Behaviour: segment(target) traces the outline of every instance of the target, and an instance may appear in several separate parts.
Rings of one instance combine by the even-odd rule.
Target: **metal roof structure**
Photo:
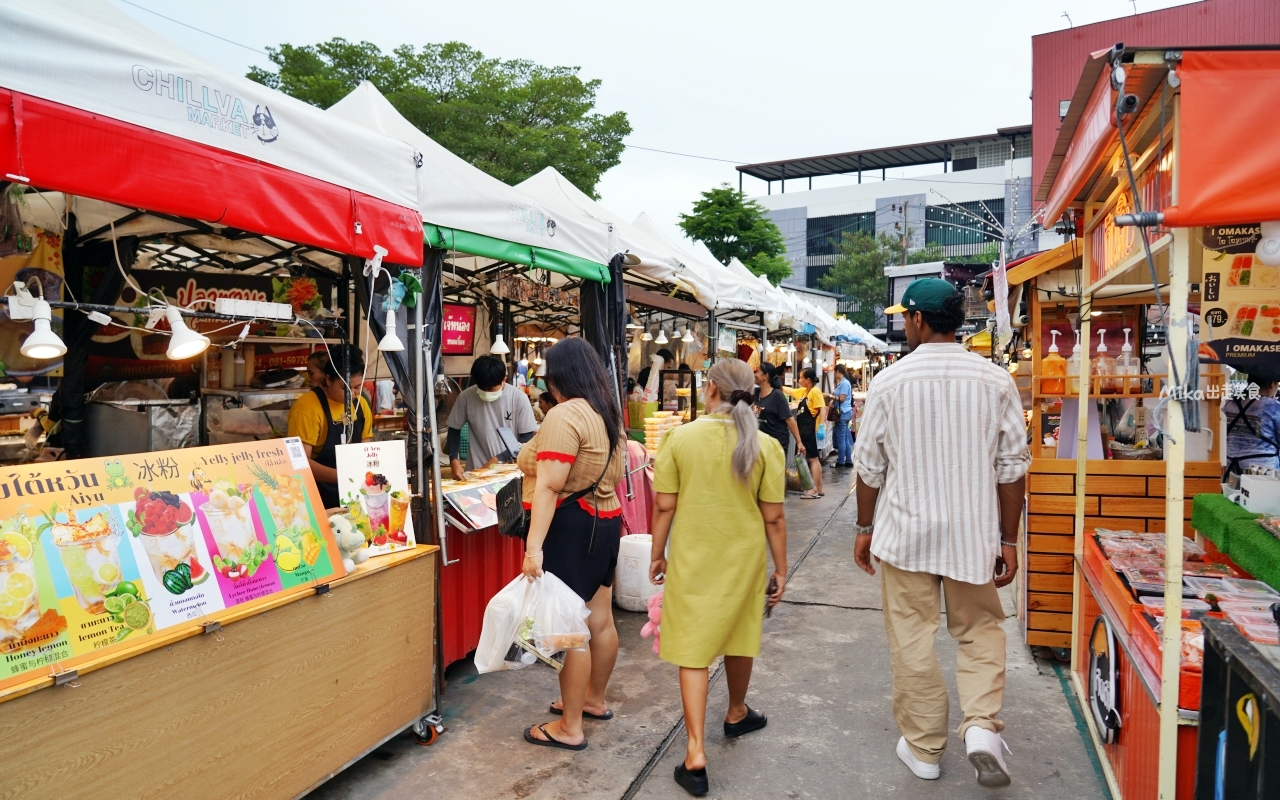
[[[898,146],[737,166],[739,172],[765,181],[854,173],[871,170],[951,162],[952,147],[987,143],[1031,135],[1032,125],[1022,125],[998,129],[994,134],[989,134]]]

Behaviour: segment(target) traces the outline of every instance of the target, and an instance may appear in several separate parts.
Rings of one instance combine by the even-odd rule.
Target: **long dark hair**
[[[778,373],[776,366],[771,363],[765,361],[761,361],[759,368],[762,373],[767,377],[770,385],[773,389],[782,389],[782,380]]]
[[[615,391],[608,373],[595,349],[580,337],[572,337],[561,340],[545,352],[546,379],[549,385],[567,399],[578,398],[585,399],[602,418],[608,434],[611,451],[623,441],[622,418]]]

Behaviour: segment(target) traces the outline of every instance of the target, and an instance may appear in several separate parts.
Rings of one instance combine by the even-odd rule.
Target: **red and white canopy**
[[[388,250],[387,261],[407,265],[421,264],[423,236],[417,205],[417,153],[411,146],[350,123],[203,60],[144,27],[103,0],[0,0],[0,175],[4,179],[169,215],[196,219],[367,258],[378,244]]]

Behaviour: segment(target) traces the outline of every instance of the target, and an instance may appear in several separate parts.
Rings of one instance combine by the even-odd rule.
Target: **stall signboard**
[[[445,355],[473,355],[476,317],[476,305],[443,304],[443,335],[441,352]]]
[[[849,343],[840,343],[839,348],[840,358],[845,361],[862,361],[866,360],[866,354],[865,345]]]
[[[1200,350],[1201,361],[1225,363],[1243,371],[1264,370],[1270,371],[1280,367],[1280,267],[1262,264],[1254,253],[1261,235],[1260,224],[1204,227],[1203,281],[1201,314],[1208,331],[1202,338]]]
[[[354,526],[365,535],[371,555],[380,555],[415,547],[415,541],[409,509],[412,494],[409,488],[405,442],[401,439],[340,445],[335,448],[339,495]]]
[[[91,459],[25,465],[0,473],[0,688],[75,668],[80,663],[184,626],[197,627],[223,610],[340,577],[345,573],[300,440],[294,438]]]
[[[1090,715],[1100,740],[1105,744],[1113,743],[1121,726],[1121,720],[1116,640],[1110,621],[1103,615],[1098,615],[1089,640],[1089,699]]]

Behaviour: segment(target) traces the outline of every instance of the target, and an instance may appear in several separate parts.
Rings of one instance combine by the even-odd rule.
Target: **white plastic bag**
[[[480,674],[508,669],[519,669],[541,660],[558,670],[563,666],[552,658],[553,654],[569,649],[585,649],[590,635],[586,622],[589,612],[581,598],[557,577],[546,571],[531,583],[521,574],[491,598],[485,612],[481,636],[473,660]]]

